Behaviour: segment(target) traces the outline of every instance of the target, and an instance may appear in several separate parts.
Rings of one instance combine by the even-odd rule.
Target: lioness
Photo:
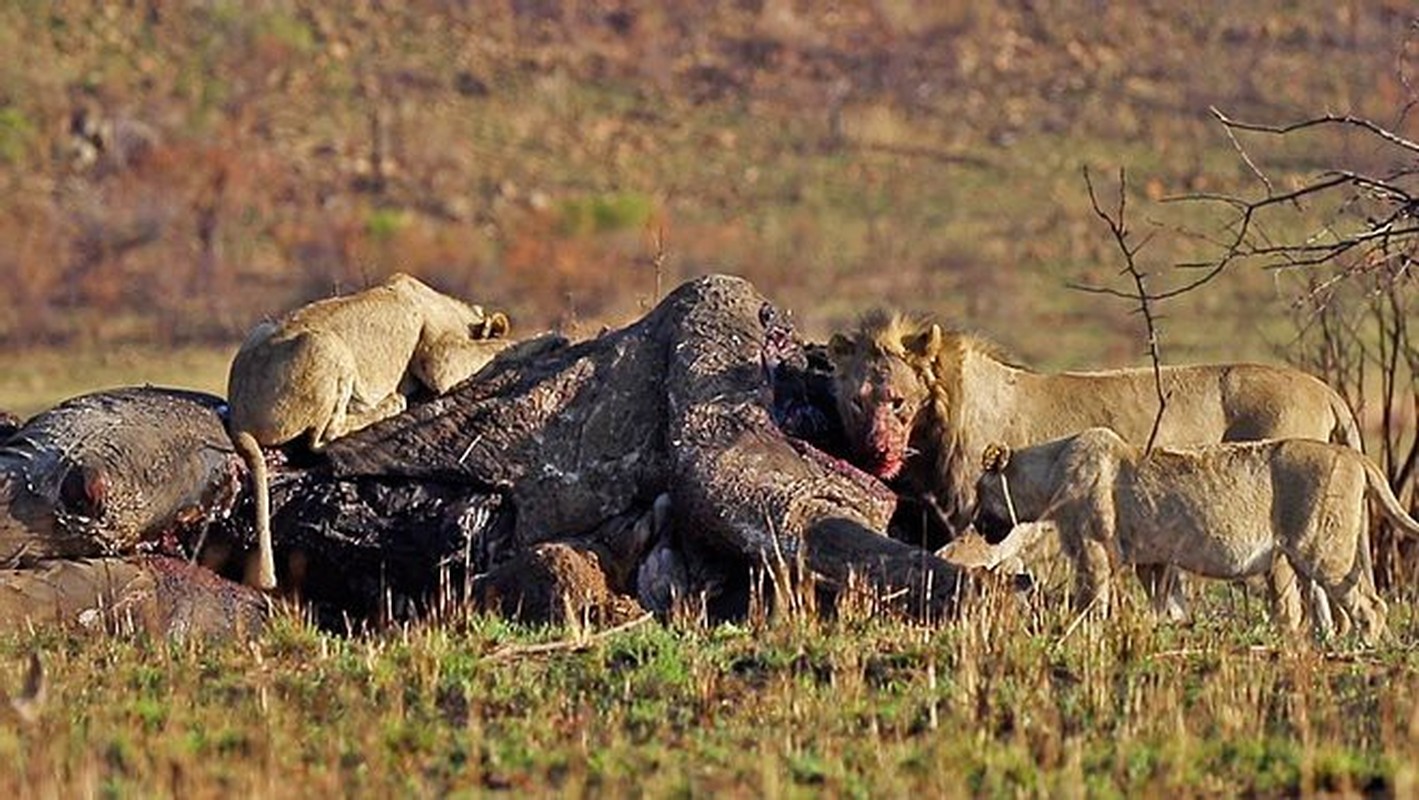
[[[1131,443],[1147,443],[1157,410],[1155,376],[1149,368],[1043,375],[1005,362],[996,347],[978,337],[942,328],[929,321],[877,309],[863,316],[855,332],[834,334],[829,343],[836,400],[855,463],[881,479],[894,481],[908,499],[921,503],[937,544],[962,532],[972,516],[981,450],[994,441],[1017,448],[1100,425],[1112,428]],[[1161,374],[1167,405],[1155,443],[1160,446],[1186,446],[1270,438],[1334,439],[1359,450],[1362,442],[1352,414],[1339,395],[1318,379],[1293,369],[1253,364],[1217,364],[1163,367]],[[1174,584],[1170,613],[1179,618],[1187,615],[1181,589]],[[1160,570],[1144,576],[1152,586],[1168,584]],[[1323,628],[1330,626],[1325,607],[1317,607]]]
[[[318,301],[297,309],[278,321],[259,324],[242,344],[231,365],[228,382],[229,428],[234,444],[251,471],[254,484],[259,553],[257,585],[266,590],[275,587],[267,474],[260,446],[278,446],[307,435],[310,448],[316,451],[332,440],[403,411],[415,382],[440,395],[479,370],[507,345],[508,317],[442,294],[402,272],[363,292]]]
[[[1375,590],[1369,562],[1360,551],[1365,542],[1366,494],[1374,496],[1386,517],[1399,529],[1419,538],[1419,524],[1405,513],[1380,472],[1364,455],[1344,446],[1302,439],[1220,444],[1179,450],[1156,449],[1146,454],[1107,428],[1091,428],[1074,435],[1013,451],[999,445],[985,457],[994,467],[978,480],[978,517],[989,520],[1054,521],[1064,550],[1077,569],[1077,603],[1106,606],[1113,561],[1133,564],[1173,566],[1208,577],[1236,579],[1266,573],[1276,619],[1287,631],[1299,628],[1296,573],[1318,583],[1333,603],[1345,610],[1367,642],[1374,642],[1385,632],[1385,605]],[[1001,549],[1015,550],[1008,536]]]

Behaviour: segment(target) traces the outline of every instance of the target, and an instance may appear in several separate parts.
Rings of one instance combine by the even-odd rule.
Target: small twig
[[[207,539],[211,524],[210,519],[203,524],[196,543],[193,548],[188,559],[188,564],[196,564]]]
[[[1224,124],[1223,128],[1228,138],[1244,163],[1266,188],[1268,196],[1275,194],[1274,187],[1269,179],[1254,161],[1236,136],[1232,128]],[[1215,115],[1221,114],[1214,106],[1210,106],[1209,110]]]
[[[619,634],[632,629],[654,619],[654,613],[647,613],[621,624],[589,636],[579,636],[575,638],[527,645],[510,644],[500,646],[485,656],[483,660],[490,661],[509,660],[515,658],[566,652],[583,652]]]
[[[461,466],[483,437],[481,433],[472,439],[456,462]]]
[[[654,272],[654,279],[655,283],[654,296],[657,303],[662,299],[662,285],[664,268],[667,258],[667,253],[665,245],[665,230],[663,224],[657,228],[655,244],[656,249],[652,259],[652,265]]]
[[[1060,637],[1054,644],[1055,649],[1063,645],[1088,616],[1105,592],[1096,592],[1087,605],[1082,609],[1077,614]]]
[[[1168,658],[1188,658],[1196,656],[1207,655],[1214,651],[1200,648],[1180,648],[1176,649],[1159,651],[1149,655],[1148,660]]]
[[[1003,469],[998,473],[1002,484],[1002,492],[1004,496],[1012,527],[1013,528],[1019,526],[1019,521],[1016,509],[1005,473]]]

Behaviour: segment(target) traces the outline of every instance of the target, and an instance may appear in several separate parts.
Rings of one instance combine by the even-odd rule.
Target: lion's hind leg
[[[1387,636],[1387,605],[1377,592],[1357,575],[1353,573],[1340,581],[1330,582],[1322,580],[1322,585],[1332,601],[1348,614],[1364,642],[1369,645],[1376,645]]]
[[[324,426],[311,429],[311,450],[318,450],[336,439],[403,412],[407,405],[406,397],[397,391],[392,392],[372,405],[361,396],[352,374],[346,373],[337,378],[335,394],[330,398],[331,410]]]
[[[1292,564],[1289,556],[1278,552],[1274,556],[1267,572],[1266,579],[1273,621],[1282,632],[1288,635],[1298,634],[1302,627],[1302,603],[1297,573]]]
[[[1341,610],[1352,623],[1364,642],[1371,645],[1376,644],[1387,635],[1387,605],[1375,590],[1372,576],[1366,574],[1368,559],[1360,558],[1352,546],[1348,565],[1335,563],[1335,556],[1314,560],[1300,554],[1289,554],[1285,557],[1277,556],[1277,562],[1290,561],[1295,573],[1319,584],[1329,602]],[[1293,575],[1292,585],[1295,592],[1298,584]]]
[[[1296,571],[1309,580],[1319,584],[1332,605],[1341,611],[1340,617],[1349,619],[1351,626],[1367,644],[1377,644],[1387,633],[1387,606],[1376,591],[1370,557],[1360,549],[1368,546],[1368,537],[1362,527],[1366,520],[1362,490],[1346,485],[1344,479],[1353,477],[1342,472],[1335,474],[1328,490],[1332,496],[1312,510],[1306,525],[1292,540],[1286,551]]]
[[[407,408],[407,398],[396,390],[370,406],[356,396],[352,397],[345,414],[345,430],[338,435],[344,435],[401,413]]]

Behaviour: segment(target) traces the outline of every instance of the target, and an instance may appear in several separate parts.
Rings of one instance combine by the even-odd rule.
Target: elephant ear
[[[828,347],[829,353],[832,358],[844,359],[852,355],[856,348],[856,345],[853,339],[847,335],[840,333],[834,333],[830,340]]]
[[[1011,450],[1008,445],[1000,442],[995,442],[987,445],[983,450],[981,465],[983,472],[1003,472],[1008,464],[1011,456]]]

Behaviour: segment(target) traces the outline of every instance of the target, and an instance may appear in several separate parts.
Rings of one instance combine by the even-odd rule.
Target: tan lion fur
[[[993,442],[1018,447],[1067,435],[1092,426],[1108,426],[1133,443],[1146,444],[1158,409],[1152,368],[1043,374],[1009,363],[998,346],[976,335],[942,328],[928,319],[875,309],[864,314],[854,331],[833,336],[828,350],[835,367],[835,393],[855,462],[884,479],[896,478],[901,488],[935,513],[938,525],[955,535],[965,530],[974,507],[980,453]],[[1360,451],[1361,439],[1352,413],[1338,394],[1318,379],[1290,368],[1244,363],[1162,367],[1161,374],[1167,406],[1156,437],[1157,446],[1185,446],[1275,438],[1302,438],[1340,442]],[[884,440],[901,446],[901,453],[884,455],[872,452]],[[1171,614],[1186,616],[1180,589],[1176,589]],[[899,473],[885,474],[875,466],[900,460]],[[1160,573],[1144,578],[1153,585],[1173,583]],[[896,411],[884,409],[883,403],[899,403]]]
[[[1074,562],[1078,581],[1077,602],[1107,609],[1110,579],[1115,563],[1172,566],[1207,577],[1234,579],[1266,574],[1277,622],[1289,631],[1299,628],[1297,574],[1318,583],[1332,603],[1344,610],[1368,643],[1378,640],[1385,632],[1385,604],[1376,592],[1368,558],[1364,557],[1367,495],[1373,497],[1386,518],[1402,531],[1419,538],[1419,524],[1405,513],[1380,471],[1364,454],[1340,445],[1301,439],[1220,444],[1186,449],[1156,449],[1146,454],[1108,428],[1091,428],[1071,436],[1016,450],[978,482],[981,515],[1054,521],[1064,553]],[[1007,536],[1001,550],[1011,552],[1020,549]]]
[[[279,321],[260,324],[249,335],[232,361],[229,376],[230,431],[237,449],[253,474],[259,553],[257,585],[268,589],[276,585],[271,547],[268,481],[260,447],[281,445],[305,436],[314,451],[335,439],[403,411],[416,383],[440,395],[473,374],[507,346],[508,317],[442,294],[402,272],[369,289],[354,294],[317,301],[293,311]]]
[[[1158,408],[1152,368],[1042,374],[1006,362],[997,346],[975,335],[943,329],[930,321],[878,310],[865,315],[854,333],[835,335],[829,348],[835,369],[837,401],[851,444],[860,447],[875,404],[901,398],[900,420],[910,431],[901,477],[910,489],[935,495],[953,530],[961,531],[969,520],[979,468],[978,459],[986,445],[997,442],[1016,447],[1062,436],[1093,426],[1108,426],[1132,443],[1146,444]],[[1293,369],[1257,364],[1238,363],[1163,367],[1161,371],[1167,406],[1155,444],[1168,447],[1275,438],[1305,438],[1338,442],[1360,449],[1360,438],[1353,416],[1339,395],[1318,379]],[[867,408],[853,407],[855,398]]]

